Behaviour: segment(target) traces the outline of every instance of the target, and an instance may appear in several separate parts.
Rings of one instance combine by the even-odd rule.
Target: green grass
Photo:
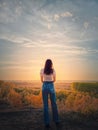
[[[91,94],[89,95],[96,96],[98,99],[98,82],[90,83],[85,83],[75,82],[73,83],[72,84],[72,89],[78,91],[83,92],[87,92]]]

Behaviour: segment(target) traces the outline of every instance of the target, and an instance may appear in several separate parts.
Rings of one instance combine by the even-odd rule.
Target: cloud
[[[48,25],[47,25],[49,30],[50,30],[52,26],[51,25],[49,22]]]
[[[21,16],[23,9],[22,11],[22,6],[14,2],[13,3],[9,2],[5,1],[7,2],[1,2],[0,5],[1,9],[0,14],[0,22],[3,23],[13,23]]]
[[[87,31],[88,28],[90,23],[88,22],[84,22],[83,25],[83,29],[80,36],[82,38],[86,35]]]
[[[21,6],[17,6],[15,9],[15,11],[16,17],[17,17],[21,16],[22,12],[22,7]]]
[[[89,26],[89,22],[84,22],[84,27],[86,30]]]
[[[50,15],[45,13],[43,14],[41,14],[41,18],[47,22],[51,22],[52,24],[53,20],[57,21],[61,18],[67,17],[65,18],[72,17],[74,15],[72,13],[67,11],[67,12],[62,13],[58,14],[54,14]]]
[[[54,16],[54,20],[57,21],[59,20],[60,16],[61,15],[55,14]]]
[[[2,70],[14,70],[12,69],[17,70],[31,70],[33,68],[31,67],[30,67],[26,66],[28,67],[20,66],[5,66],[7,67],[4,66],[2,67],[0,69],[2,68]]]
[[[41,14],[41,18],[46,21],[48,22],[52,22],[52,17],[46,14]]]
[[[53,21],[51,16],[50,16],[46,14],[41,14],[41,17],[44,21],[42,23],[46,28],[46,25],[49,30],[50,30],[52,26],[52,21]]]
[[[0,65],[20,65],[21,63],[20,62],[12,61],[0,61]]]
[[[54,54],[58,55],[56,54],[60,55],[64,55],[66,54],[71,55],[75,54],[73,55],[85,55],[98,54],[98,49],[91,46],[93,45],[90,43],[89,42],[91,41],[76,40],[68,41],[66,45],[65,42],[66,41],[62,41],[59,45],[59,41],[58,43],[56,42],[46,41],[48,40],[44,41],[46,40],[42,41],[44,40],[38,40],[37,43],[36,47],[41,48],[41,50],[45,51],[48,47],[48,50],[45,52],[49,51],[48,52],[54,55]]]
[[[31,63],[31,65],[35,63],[39,63],[40,61],[36,59],[32,60],[31,59],[29,60],[19,62],[15,60],[11,61],[0,61],[0,66],[3,66],[1,67],[6,66],[17,66],[15,67],[20,66],[21,67],[25,65],[30,65]]]
[[[37,43],[34,42],[29,38],[21,36],[17,36],[12,34],[13,35],[7,35],[3,36],[5,35],[0,36],[0,40],[10,41],[12,43],[22,45],[25,47],[29,46],[30,44],[35,45]]]
[[[74,15],[70,12],[63,12],[65,13],[58,14],[54,14],[54,20],[57,21],[61,18],[67,17],[65,18],[72,17]]]
[[[61,16],[62,17],[72,17],[73,15],[73,14],[69,12],[64,12],[66,13],[62,13]]]
[[[41,6],[40,7],[38,10],[44,9],[46,7],[50,5],[52,5],[56,4],[56,1],[58,0],[45,0],[44,4]]]

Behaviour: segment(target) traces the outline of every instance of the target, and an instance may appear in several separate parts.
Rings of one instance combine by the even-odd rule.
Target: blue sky
[[[40,79],[39,74],[40,69],[44,66],[44,63],[47,58],[51,58],[53,60],[54,66],[56,70],[58,80],[98,80],[98,0],[0,0],[0,79],[5,79],[32,80],[36,80]]]

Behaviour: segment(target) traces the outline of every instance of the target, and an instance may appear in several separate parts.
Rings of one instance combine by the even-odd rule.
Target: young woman
[[[50,127],[50,121],[48,107],[48,95],[49,95],[51,103],[52,109],[53,119],[57,126],[59,123],[58,111],[57,109],[56,98],[54,86],[54,82],[56,81],[56,74],[54,69],[53,68],[53,64],[51,60],[52,59],[47,59],[45,63],[45,65],[43,69],[41,69],[40,73],[40,77],[43,84],[42,87],[42,96],[43,100],[44,112],[44,119],[45,125],[46,127]]]

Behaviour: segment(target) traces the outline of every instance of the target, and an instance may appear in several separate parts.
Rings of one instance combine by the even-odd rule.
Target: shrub
[[[56,94],[57,100],[61,101],[66,99],[67,95],[64,91],[58,91],[60,92],[56,92]]]
[[[12,83],[0,81],[0,99],[3,100],[7,100],[8,95],[15,85]]]
[[[9,104],[13,107],[21,107],[22,105],[22,96],[18,93],[17,93],[13,90],[11,90],[8,96],[8,98]]]
[[[65,102],[65,110],[68,111],[72,111],[79,112],[84,114],[88,114],[98,111],[98,99],[94,97],[92,97],[88,94],[78,93],[75,94],[71,93],[73,94],[69,95]]]

